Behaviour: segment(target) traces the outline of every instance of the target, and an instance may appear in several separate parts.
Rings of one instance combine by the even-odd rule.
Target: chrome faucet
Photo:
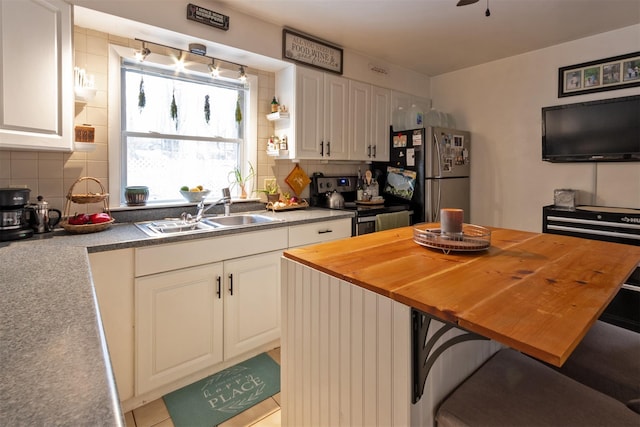
[[[230,216],[231,197],[229,188],[223,188],[222,191],[223,197],[205,208],[204,199],[199,202],[197,206],[197,211],[195,220],[200,221],[205,212],[213,207],[218,205],[224,202],[224,216]]]
[[[231,197],[229,188],[223,188],[222,191],[223,197],[205,208],[205,203],[203,198],[198,204],[195,218],[188,214],[183,212],[180,217],[186,222],[197,222],[201,221],[204,214],[206,212],[213,207],[218,205],[224,202],[224,216],[230,216]]]

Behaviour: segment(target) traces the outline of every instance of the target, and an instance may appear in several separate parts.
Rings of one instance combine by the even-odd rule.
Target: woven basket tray
[[[64,220],[59,223],[67,232],[75,234],[84,234],[102,231],[110,227],[115,220],[112,218],[110,221],[96,224],[73,225],[68,223],[68,220]]]
[[[102,231],[110,227],[115,220],[111,217],[108,205],[108,196],[102,184],[98,179],[91,177],[81,177],[71,186],[68,192],[62,221],[60,221],[60,226],[69,233],[78,234],[84,234]],[[71,212],[71,203],[83,204],[94,203],[103,203],[103,212],[108,213],[112,220],[106,222],[95,224],[71,225],[68,221],[69,217],[73,216]],[[98,184],[100,191],[99,193],[77,194],[73,193],[74,187],[82,181],[92,181]]]

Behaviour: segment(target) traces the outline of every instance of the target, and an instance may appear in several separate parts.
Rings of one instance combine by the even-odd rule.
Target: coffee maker
[[[24,214],[29,198],[30,190],[23,188],[0,188],[0,241],[7,241],[23,239],[33,236],[34,232],[27,222]]]

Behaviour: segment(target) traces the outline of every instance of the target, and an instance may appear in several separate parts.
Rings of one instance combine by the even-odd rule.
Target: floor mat
[[[163,396],[164,401],[175,427],[211,427],[219,424],[258,403],[266,399],[280,391],[280,366],[266,352],[254,357],[185,387]]]

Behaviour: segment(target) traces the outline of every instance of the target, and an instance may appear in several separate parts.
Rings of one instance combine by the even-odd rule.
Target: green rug
[[[210,427],[215,426],[275,394],[280,391],[280,366],[266,352],[166,395],[163,398],[173,422],[176,427]]]

